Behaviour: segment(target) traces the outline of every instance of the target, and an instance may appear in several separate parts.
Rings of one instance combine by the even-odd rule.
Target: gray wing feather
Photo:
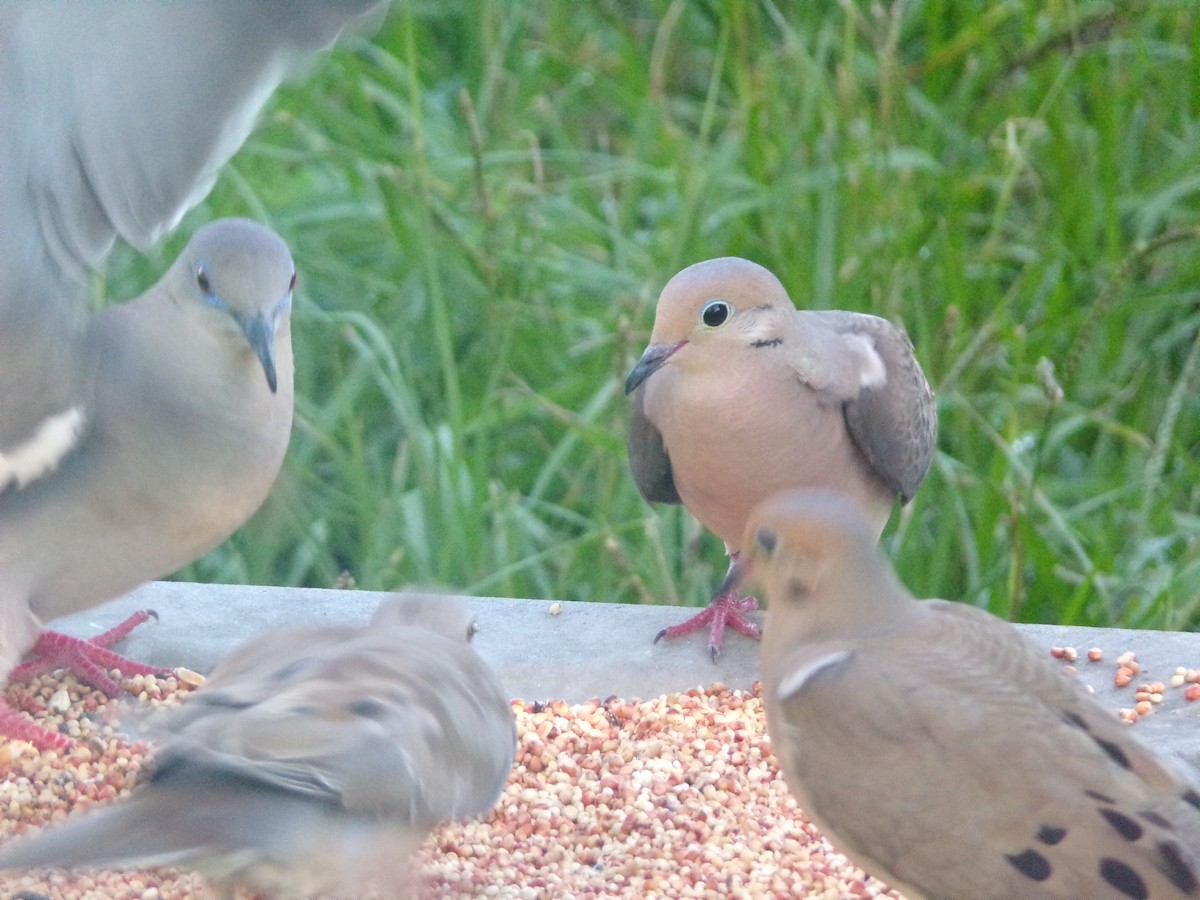
[[[650,502],[682,504],[673,479],[671,463],[659,429],[647,418],[644,407],[644,384],[635,390],[632,396],[632,408],[630,430],[628,442],[628,458],[635,481],[644,498]]]
[[[863,389],[858,398],[845,403],[845,417],[850,434],[873,468],[906,502],[916,493],[931,464],[937,441],[937,415],[934,395],[914,354],[913,345],[903,329],[882,318],[849,312],[835,311],[821,314],[838,331],[866,334],[871,338],[887,372],[887,383],[878,388]]]
[[[256,115],[280,81],[313,53],[330,44],[346,24],[379,1],[245,3],[239,0],[199,3],[74,3],[0,4],[0,273],[0,451],[26,438],[44,416],[86,399],[86,310],[82,277],[101,262],[118,236],[142,248],[154,242],[209,191],[219,169],[248,136]]]

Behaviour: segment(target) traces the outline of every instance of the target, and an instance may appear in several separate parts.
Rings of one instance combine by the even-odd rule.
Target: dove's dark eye
[[[725,323],[731,314],[732,309],[729,303],[723,300],[709,300],[702,308],[700,318],[707,327],[717,327]]]
[[[202,265],[197,269],[196,278],[197,284],[202,292],[207,295],[212,295],[213,291],[209,277],[204,266]]]
[[[778,543],[778,535],[776,531],[766,526],[758,528],[755,534],[755,544],[763,553],[768,558],[774,554]]]

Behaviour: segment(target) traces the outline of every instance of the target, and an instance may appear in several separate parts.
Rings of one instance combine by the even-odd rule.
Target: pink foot
[[[28,680],[58,668],[67,668],[86,681],[110,696],[120,695],[124,689],[107,673],[114,668],[126,675],[168,674],[168,670],[148,666],[123,657],[108,648],[125,637],[139,625],[158,615],[152,610],[141,610],[111,629],[90,639],[83,639],[52,631],[43,631],[28,654],[29,659],[15,667],[9,674],[9,679],[15,681]]]
[[[654,644],[665,638],[672,639],[697,631],[711,623],[708,645],[710,655],[714,663],[719,657],[726,626],[756,640],[761,638],[761,628],[744,615],[759,608],[755,597],[742,598],[736,589],[719,594],[704,611],[680,624],[663,629],[655,636]]]
[[[8,705],[4,700],[0,699],[0,737],[15,740],[29,741],[38,751],[66,749],[74,742],[69,737],[37,724],[26,715]]]
[[[158,615],[152,610],[143,610],[132,615],[112,629],[87,640],[52,631],[43,631],[27,655],[31,658],[15,667],[9,674],[9,681],[30,680],[55,669],[66,668],[110,696],[120,695],[124,689],[107,673],[114,668],[126,675],[168,674],[169,670],[154,668],[128,659],[110,650],[111,646],[125,637],[139,625]],[[39,750],[60,749],[70,746],[72,742],[68,737],[38,725],[0,699],[0,736],[29,741]]]

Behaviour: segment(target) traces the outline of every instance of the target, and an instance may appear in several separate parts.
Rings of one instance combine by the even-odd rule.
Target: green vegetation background
[[[883,544],[916,594],[966,600],[1017,620],[1196,629],[1200,619],[1200,4],[1043,0],[799,3],[766,0],[397,2],[378,34],[350,40],[279,94],[208,200],[150,259],[122,253],[107,274],[110,297],[130,297],[153,281],[202,221],[241,214],[272,224],[291,243],[302,279],[294,316],[298,391],[296,425],[285,470],[266,508],[228,544],[181,574],[196,580],[388,589],[418,583],[494,595],[648,603],[704,603],[725,567],[721,545],[678,509],[651,509],[638,496],[625,462],[623,377],[646,343],[658,290],[682,266],[717,255],[744,255],[774,270],[799,306],[870,311],[905,323],[939,400],[940,452],[916,500],[890,523]]]

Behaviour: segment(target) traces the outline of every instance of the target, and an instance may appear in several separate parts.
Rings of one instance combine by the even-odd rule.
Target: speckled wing
[[[925,477],[936,447],[937,431],[936,405],[933,393],[915,356],[912,344],[904,330],[879,317],[843,311],[822,311],[816,313],[838,332],[864,334],[870,337],[885,366],[888,381],[881,387],[863,389],[858,398],[845,403],[845,418],[852,438],[875,470],[906,502],[912,498]]]
[[[628,458],[635,482],[645,499],[650,502],[683,504],[674,482],[670,460],[660,430],[647,417],[644,406],[645,383],[633,391],[631,421],[628,442]]]
[[[783,769],[804,811],[858,864],[909,895],[939,897],[1200,897],[1200,792],[1144,748],[1127,729],[1007,625],[967,606],[928,600],[905,628],[884,636],[848,642],[794,661],[791,693],[782,697],[768,686],[768,725]]]
[[[367,866],[395,863],[404,878],[404,858],[439,820],[488,811],[505,786],[515,753],[515,729],[510,704],[489,669],[466,642],[469,614],[452,598],[400,596],[383,604],[367,628],[312,628],[270,634],[245,645],[220,664],[205,685],[160,724],[172,735],[155,757],[153,775],[130,796],[0,849],[0,867],[68,866],[143,867],[178,865],[192,867],[224,887],[240,885],[290,897],[348,889]],[[428,620],[441,617],[456,637]]]
[[[352,810],[428,825],[453,816],[477,814],[491,807],[505,784],[512,763],[515,737],[510,709],[493,676],[463,638],[456,640],[408,626],[341,631],[311,629],[271,639],[279,645],[266,647],[250,669],[243,653],[215,671],[202,690],[164,723],[176,736],[167,759],[183,757],[266,784]]]

